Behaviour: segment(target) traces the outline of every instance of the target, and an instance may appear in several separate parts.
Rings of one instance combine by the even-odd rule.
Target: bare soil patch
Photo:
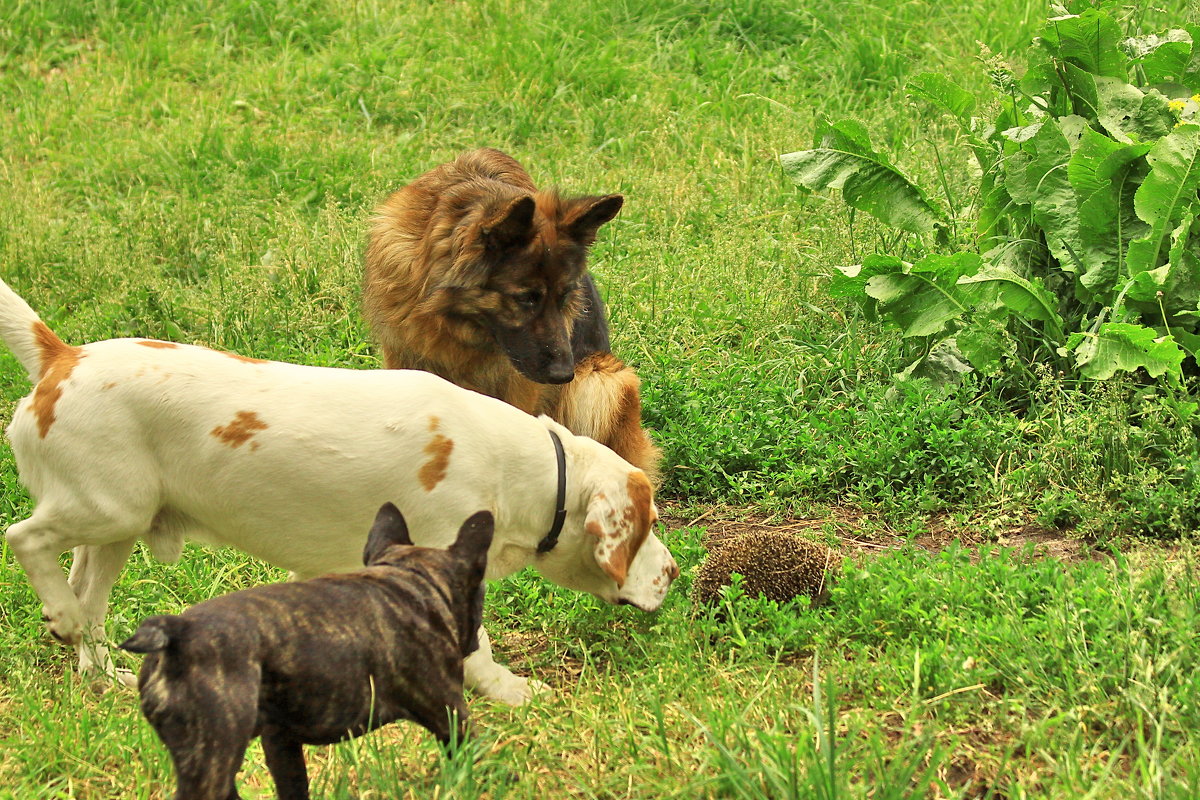
[[[866,512],[854,508],[832,507],[822,514],[809,517],[789,517],[733,508],[708,510],[700,514],[687,514],[668,505],[660,509],[661,519],[669,531],[699,526],[706,529],[704,541],[706,548],[725,539],[757,531],[785,531],[817,539],[839,547],[849,554],[860,552],[864,554],[895,549],[911,544],[935,553],[956,542],[970,549],[975,558],[984,544],[1020,550],[1028,548],[1033,556],[1073,562],[1104,557],[1087,540],[1072,536],[1070,531],[1040,526],[1030,519],[1015,519],[1000,523],[975,520],[960,522],[943,515],[927,518],[914,532],[898,530]]]

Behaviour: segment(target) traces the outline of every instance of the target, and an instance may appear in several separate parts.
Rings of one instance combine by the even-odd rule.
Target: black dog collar
[[[565,502],[566,486],[565,455],[562,443],[555,431],[549,429],[549,433],[555,448],[557,472],[556,509],[551,529],[539,543],[536,550],[540,554],[548,552],[555,547],[564,524],[566,515]]]

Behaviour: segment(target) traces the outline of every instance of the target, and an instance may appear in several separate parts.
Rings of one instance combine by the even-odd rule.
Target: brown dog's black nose
[[[564,384],[572,381],[575,375],[573,363],[569,360],[564,363],[555,363],[548,366],[544,373],[544,382],[550,384]]]

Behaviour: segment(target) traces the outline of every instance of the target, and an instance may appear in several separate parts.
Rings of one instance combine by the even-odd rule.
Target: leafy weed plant
[[[857,298],[906,336],[923,342],[923,354],[900,374],[951,378],[972,370],[991,376],[1043,362],[1096,380],[1143,368],[1151,377],[1181,378],[1180,363],[1200,346],[1200,238],[1193,232],[1200,208],[1200,27],[1174,28],[1163,33],[1127,36],[1107,11],[1089,7],[1081,13],[1053,16],[1036,41],[1040,56],[1019,79],[1001,57],[989,56],[983,61],[996,92],[987,105],[943,75],[923,72],[908,83],[909,93],[949,114],[981,170],[974,198],[974,248],[948,254],[941,252],[965,219],[944,181],[949,210],[873,150],[865,126],[851,119],[817,126],[813,149],[782,156],[783,165],[795,182],[811,190],[840,188],[847,203],[900,230],[933,238],[938,245],[910,244],[917,257],[911,262],[897,254],[878,254],[833,275],[832,293]],[[976,114],[994,106],[990,121]]]

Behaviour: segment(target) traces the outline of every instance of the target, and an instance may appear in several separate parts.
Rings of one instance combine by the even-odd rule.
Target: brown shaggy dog
[[[554,190],[537,190],[523,168],[512,158],[494,149],[479,149],[432,170],[390,196],[374,213],[366,256],[363,311],[382,349],[386,367],[431,371],[459,385],[503,400],[531,414],[548,414],[575,433],[595,438],[655,479],[660,454],[640,425],[640,382],[634,372],[611,354],[603,306],[586,264],[586,254],[600,226],[615,217],[624,202],[620,195],[563,198]]]

